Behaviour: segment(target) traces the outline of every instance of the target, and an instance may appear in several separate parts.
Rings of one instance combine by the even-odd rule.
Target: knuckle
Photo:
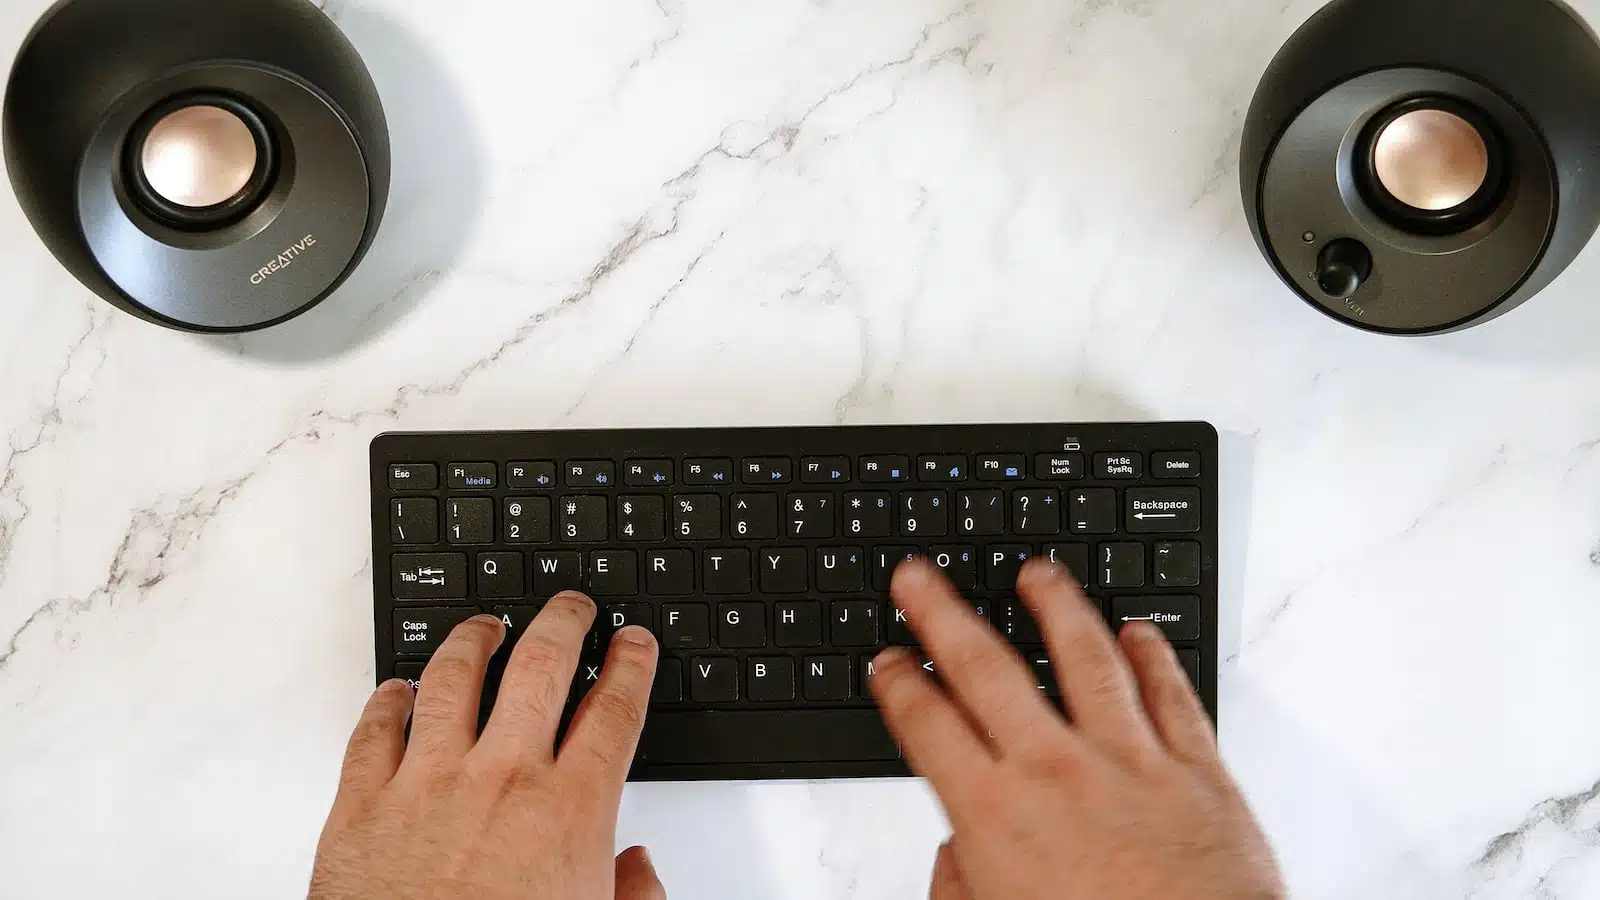
[[[436,656],[430,663],[424,677],[427,683],[427,691],[422,695],[423,703],[428,697],[441,698],[456,698],[467,694],[481,666],[475,666],[465,659],[453,656],[441,657]]]
[[[592,714],[604,728],[615,731],[634,731],[642,727],[645,716],[645,711],[642,705],[633,698],[615,689],[602,689],[590,693],[589,700]]]
[[[528,634],[519,644],[513,654],[512,665],[521,670],[548,672],[553,672],[567,666],[567,660],[572,654],[568,647],[568,642],[546,632]]]

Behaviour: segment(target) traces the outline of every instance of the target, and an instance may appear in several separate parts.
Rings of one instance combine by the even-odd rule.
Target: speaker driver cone
[[[177,99],[159,105],[141,119],[129,142],[125,164],[132,195],[143,211],[172,227],[189,231],[218,228],[247,216],[271,190],[278,156],[266,122],[246,104],[231,98],[205,95]]]

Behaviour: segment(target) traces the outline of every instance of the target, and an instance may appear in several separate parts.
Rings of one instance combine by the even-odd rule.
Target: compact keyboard
[[[376,677],[419,679],[429,655],[455,624],[482,611],[500,615],[508,625],[507,649],[552,595],[567,589],[585,590],[601,608],[573,685],[568,713],[597,677],[610,633],[626,624],[643,625],[660,639],[663,654],[631,780],[798,778],[905,775],[907,768],[870,699],[867,679],[874,656],[886,645],[914,645],[914,638],[888,599],[889,576],[900,561],[920,555],[936,563],[1031,664],[1042,692],[1059,697],[1036,625],[1013,591],[1020,565],[1046,554],[1076,573],[1112,624],[1152,620],[1171,638],[1212,719],[1216,719],[1217,579],[1216,431],[1204,423],[385,433],[371,444]],[[487,716],[506,649],[502,650],[484,693]]]

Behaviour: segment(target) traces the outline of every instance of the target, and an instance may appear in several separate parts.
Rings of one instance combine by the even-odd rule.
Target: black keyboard
[[[1153,620],[1174,643],[1213,720],[1216,714],[1217,618],[1216,431],[1204,423],[1167,423],[383,434],[371,444],[376,677],[419,679],[429,655],[456,623],[484,611],[507,621],[508,648],[550,596],[570,588],[590,593],[601,609],[572,689],[572,706],[596,679],[610,632],[628,623],[648,627],[660,640],[663,652],[632,780],[799,778],[905,775],[907,768],[867,693],[871,660],[886,645],[913,645],[914,638],[887,599],[891,573],[898,562],[921,554],[937,564],[1032,665],[1042,691],[1058,696],[1036,624],[1014,594],[1021,564],[1041,553],[1067,565],[1084,583],[1111,623]],[[484,715],[497,687],[491,670]]]

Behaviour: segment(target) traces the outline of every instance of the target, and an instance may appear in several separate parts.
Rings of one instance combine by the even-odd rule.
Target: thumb
[[[972,900],[972,896],[957,863],[952,844],[947,841],[939,847],[934,864],[929,900]]]
[[[615,891],[615,900],[667,900],[666,890],[658,878],[645,848],[636,846],[626,850],[616,858]]]

